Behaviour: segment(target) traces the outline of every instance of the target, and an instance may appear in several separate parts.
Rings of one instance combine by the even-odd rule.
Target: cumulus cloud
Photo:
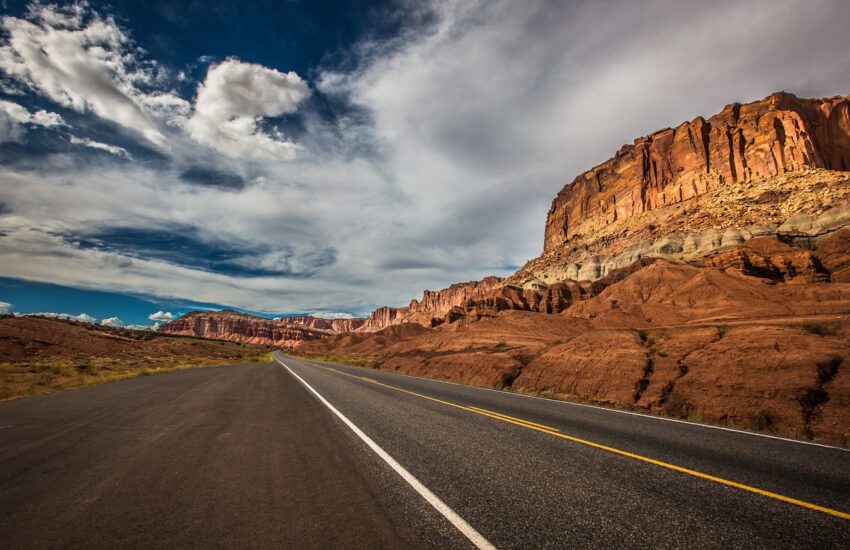
[[[12,303],[4,302],[0,301],[0,314],[4,315],[9,313],[10,308],[12,307]]]
[[[310,314],[310,316],[323,319],[327,319],[331,320],[338,319],[350,319],[355,317],[352,313],[338,312],[315,312]]]
[[[141,88],[154,81],[157,73],[155,64],[140,60],[138,51],[128,36],[111,17],[104,17],[81,3],[65,7],[35,4],[26,18],[3,16],[0,25],[7,37],[0,45],[0,70],[19,87],[34,91],[65,107],[82,113],[92,112],[98,116],[140,133],[149,140],[161,146],[164,142],[164,136],[142,107],[151,103],[168,104],[162,98],[150,98]]]
[[[52,127],[64,125],[64,121],[59,114],[42,110],[32,113],[22,106],[16,103],[9,101],[0,99],[0,142],[19,141],[23,136],[26,126],[33,126]]]
[[[277,131],[265,132],[259,126],[263,118],[276,117],[296,111],[299,104],[309,97],[311,93],[307,84],[294,72],[285,73],[256,64],[242,62],[236,59],[230,59],[210,67],[203,83],[199,86],[194,111],[187,124],[190,135],[201,143],[229,156],[271,160],[275,159],[290,160],[296,155],[297,145]]]
[[[116,317],[112,317],[108,318],[101,319],[100,325],[109,327],[118,328],[124,327],[124,323],[120,318]]]
[[[163,322],[167,322],[171,321],[175,319],[175,317],[173,313],[160,310],[148,316],[148,319],[152,321]]]
[[[69,320],[89,324],[96,324],[96,318],[85,313],[82,313],[75,315],[65,313],[47,312],[37,312],[33,313],[22,314],[21,316],[33,316],[53,318],[65,320]]]
[[[105,151],[111,154],[129,159],[133,158],[128,151],[122,147],[95,141],[89,138],[81,138],[72,135],[69,139],[70,143],[76,145],[80,145],[91,148]]]

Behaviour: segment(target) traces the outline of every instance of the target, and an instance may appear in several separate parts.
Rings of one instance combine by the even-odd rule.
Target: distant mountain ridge
[[[306,341],[322,338],[330,335],[357,330],[366,320],[357,318],[345,319],[326,319],[310,316],[283,317],[275,319],[270,319],[231,310],[219,311],[193,311],[159,327],[159,331],[171,334],[185,335],[283,347],[295,347]]]

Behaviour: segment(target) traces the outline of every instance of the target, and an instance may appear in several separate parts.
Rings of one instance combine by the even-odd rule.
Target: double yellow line
[[[657,466],[770,498],[776,500],[820,512],[846,520],[850,520],[850,514],[841,511],[783,495],[741,483],[708,474],[673,464],[591,441],[561,433],[557,428],[551,427],[478,407],[462,405],[408,390],[388,384],[363,376],[358,376],[320,365],[316,366],[339,374],[455,408],[533,430],[563,439]]]

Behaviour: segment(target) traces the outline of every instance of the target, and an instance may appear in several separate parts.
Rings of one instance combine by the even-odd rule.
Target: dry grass
[[[57,358],[48,358],[30,362],[8,363],[0,363],[0,400],[30,395],[50,393],[61,390],[192,368],[234,363],[214,357],[193,357],[188,355],[180,357],[149,357],[142,359],[126,359],[110,357],[91,357],[83,362]],[[246,357],[242,362],[271,362],[271,353]]]

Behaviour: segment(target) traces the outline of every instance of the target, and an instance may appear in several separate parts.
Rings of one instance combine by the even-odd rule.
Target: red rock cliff
[[[399,308],[387,307],[381,307],[373,311],[359,331],[377,331],[393,325],[404,323],[415,323],[425,326],[431,326],[439,321],[454,307],[459,306],[468,300],[485,296],[489,294],[503,284],[503,278],[491,276],[480,280],[454,284],[444,289],[437,291],[426,290],[421,300],[413,299],[408,306]]]
[[[299,326],[340,333],[349,332],[353,332],[362,326],[366,320],[362,318],[353,318],[331,319],[320,318],[312,316],[297,316],[295,317],[285,317],[275,320],[281,324]]]
[[[802,99],[787,93],[776,93],[760,101],[743,105],[735,103],[707,120],[700,117],[672,129],[662,130],[621,148],[613,158],[580,175],[557,195],[548,214],[545,233],[544,252],[554,249],[575,235],[587,233],[611,223],[666,205],[677,203],[725,184],[769,177],[806,168],[821,168],[843,171],[850,170],[850,98]]]
[[[257,344],[271,345],[285,347],[297,347],[303,342],[326,337],[334,332],[292,323],[282,322],[228,310],[205,312],[192,312],[159,327],[159,331],[171,334],[194,336]]]

